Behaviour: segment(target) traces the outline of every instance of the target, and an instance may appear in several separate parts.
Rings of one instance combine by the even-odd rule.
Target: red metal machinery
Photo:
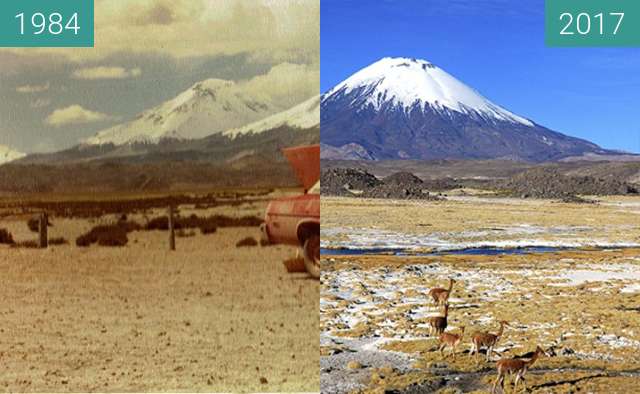
[[[320,186],[319,182],[320,172],[320,145],[311,145],[284,149],[283,152],[290,163],[298,179],[305,188],[305,193],[299,196],[279,198],[270,202],[266,211],[265,222],[262,226],[263,237],[274,243],[294,245],[301,248],[307,272],[315,278],[319,278],[321,273],[320,266]]]

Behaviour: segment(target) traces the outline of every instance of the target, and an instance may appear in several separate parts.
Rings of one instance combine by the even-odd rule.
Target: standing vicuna
[[[499,321],[500,327],[499,331],[495,334],[490,333],[486,332],[478,332],[472,335],[472,344],[469,356],[470,358],[475,352],[477,360],[481,348],[486,348],[486,361],[488,362],[495,346],[501,338],[504,332],[504,327],[509,326],[508,322],[504,321]]]
[[[457,346],[461,343],[464,335],[465,328],[463,325],[460,329],[460,334],[446,333],[442,333],[439,338],[440,342],[439,349],[441,355],[447,347],[451,347],[451,354],[455,359],[455,354]]]
[[[433,316],[428,319],[429,329],[429,335],[433,335],[434,333],[438,335],[442,334],[445,330],[447,326],[447,321],[449,306],[447,303],[444,307],[444,312],[443,316]]]
[[[434,288],[430,290],[428,294],[433,300],[436,305],[441,306],[447,303],[455,280],[450,278],[449,281],[449,285],[448,289],[440,288]]]
[[[494,393],[499,382],[504,391],[504,383],[505,375],[508,374],[511,378],[515,373],[514,387],[513,391],[517,393],[517,386],[520,380],[522,380],[524,387],[524,391],[526,391],[525,375],[529,367],[531,367],[541,355],[546,355],[545,351],[538,345],[533,355],[529,360],[515,358],[507,359],[502,359],[496,362],[498,375],[492,387],[492,394]]]

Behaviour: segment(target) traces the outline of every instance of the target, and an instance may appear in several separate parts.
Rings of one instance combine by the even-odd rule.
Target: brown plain
[[[0,246],[0,269],[3,275],[0,339],[3,372],[0,376],[0,390],[16,392],[167,391],[215,392],[282,391],[319,391],[318,360],[318,308],[319,284],[304,274],[288,274],[281,262],[297,253],[294,248],[282,246],[261,246],[237,248],[236,243],[246,237],[260,238],[258,227],[219,228],[214,234],[177,238],[177,251],[168,253],[167,231],[143,231],[130,233],[128,246],[117,248],[101,247],[77,248],[74,243],[45,249],[23,249]],[[192,205],[179,206],[183,214],[244,216],[249,215],[262,216],[270,195],[196,210]],[[116,215],[95,218],[52,217],[51,237],[65,236],[70,241],[101,222],[116,220]],[[27,217],[18,210],[5,210],[0,213],[0,227],[8,228],[19,242],[35,237],[26,225]],[[129,215],[129,219],[139,221],[164,214],[164,210],[149,209]]]

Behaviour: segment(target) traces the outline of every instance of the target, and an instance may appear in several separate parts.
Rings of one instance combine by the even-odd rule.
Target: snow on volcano
[[[9,147],[4,145],[0,145],[0,165],[5,164],[12,161],[17,160],[26,156],[26,154],[16,151]]]
[[[154,108],[141,113],[132,121],[106,129],[83,141],[84,145],[95,145],[112,144],[117,146],[134,143],[157,143],[164,139],[196,139],[219,133],[257,121],[278,112],[283,109],[266,96],[258,97],[246,93],[235,82],[217,79],[210,79],[197,83],[176,97]]]
[[[229,130],[222,134],[234,138],[240,135],[252,133],[256,134],[282,127],[287,127],[295,129],[308,129],[319,126],[320,122],[320,95],[311,98],[302,103],[284,111],[240,128]]]
[[[363,107],[370,105],[377,109],[381,108],[385,103],[402,106],[408,109],[416,105],[422,106],[427,105],[438,111],[453,111],[466,114],[476,114],[485,117],[522,124],[528,126],[533,126],[532,122],[509,111],[493,103],[473,89],[430,62],[423,60],[404,58],[393,58],[387,57],[359,71],[332,89],[323,96],[323,100],[327,100],[334,96],[359,91],[358,106]]]
[[[431,62],[403,57],[399,58],[384,58],[360,70],[321,96],[321,137],[324,158],[339,159],[370,158],[375,160],[396,159],[494,159],[541,162],[558,160],[568,157],[580,157],[587,153],[601,154],[613,154],[590,142],[554,131],[499,106]]]

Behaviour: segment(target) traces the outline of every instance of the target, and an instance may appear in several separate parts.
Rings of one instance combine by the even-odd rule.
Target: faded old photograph
[[[95,48],[0,48],[0,267],[1,277],[0,392],[319,392],[319,179],[319,35],[320,5],[318,0],[184,0],[95,1]]]

